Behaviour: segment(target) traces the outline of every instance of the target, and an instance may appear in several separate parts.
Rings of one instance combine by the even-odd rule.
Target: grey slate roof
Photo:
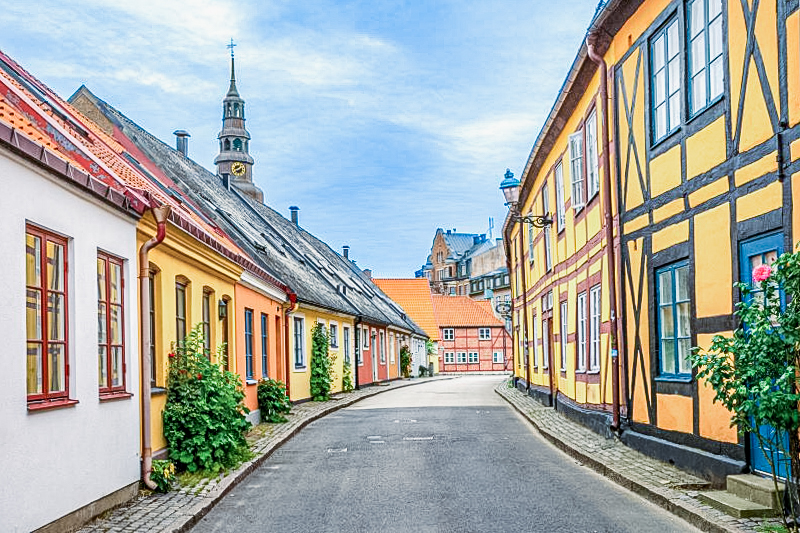
[[[392,307],[398,307],[384,294],[353,264],[335,252],[323,242],[285,218],[272,208],[255,201],[232,188],[227,190],[219,177],[150,134],[117,110],[82,87],[79,91],[86,96],[156,165],[185,193],[200,207],[206,216],[225,232],[265,271],[287,285],[297,296],[299,302],[354,316],[362,316],[366,322],[382,325],[390,325],[426,336],[420,328]]]
[[[452,258],[456,259],[473,247],[475,234],[457,233],[449,233],[443,232],[443,237],[447,246],[451,253]]]

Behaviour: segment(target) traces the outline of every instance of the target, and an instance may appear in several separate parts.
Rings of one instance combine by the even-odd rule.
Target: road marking
[[[276,470],[280,468],[281,467],[276,465],[274,466],[266,466],[264,467],[265,469]]]
[[[385,444],[385,441],[381,440],[370,440],[369,442],[372,444]]]
[[[347,452],[347,448],[346,447],[344,448],[328,448],[327,451],[329,453],[345,453]]]
[[[429,436],[427,437],[404,437],[403,440],[406,441],[427,441],[434,440],[434,436]]]
[[[365,437],[369,440],[376,439],[381,439],[384,437],[380,436],[372,435],[374,436],[369,436]]]

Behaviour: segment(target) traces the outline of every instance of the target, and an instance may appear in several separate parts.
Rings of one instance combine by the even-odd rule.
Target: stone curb
[[[644,497],[669,512],[683,519],[690,524],[704,531],[715,533],[740,533],[745,530],[738,528],[732,529],[713,521],[709,518],[689,507],[684,501],[671,498],[667,495],[659,492],[637,480],[614,470],[611,466],[596,459],[576,448],[556,433],[551,431],[528,413],[511,398],[507,391],[510,390],[506,382],[495,388],[495,392],[504,399],[533,426],[545,439],[570,456],[580,461],[608,479],[638,495]],[[518,392],[516,388],[512,390]]]
[[[312,415],[302,420],[298,420],[296,425],[281,436],[276,437],[276,441],[259,456],[243,465],[220,482],[219,486],[203,498],[203,500],[188,511],[184,522],[164,531],[164,533],[183,533],[188,531],[213,509],[216,504],[251,473],[262,464],[279,448],[310,423],[336,411],[354,404],[364,399],[392,390],[434,381],[453,379],[453,377],[436,377],[411,381],[397,380],[390,382],[390,388],[383,385],[377,385],[370,387],[371,390],[354,398],[348,398],[338,395],[331,405]]]

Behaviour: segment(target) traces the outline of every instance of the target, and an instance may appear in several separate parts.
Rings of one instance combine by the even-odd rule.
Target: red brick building
[[[489,300],[476,301],[464,296],[447,296],[433,295],[434,314],[440,331],[439,352],[439,365],[440,373],[457,372],[503,372],[511,369],[510,357],[512,342],[501,321],[494,316]]]

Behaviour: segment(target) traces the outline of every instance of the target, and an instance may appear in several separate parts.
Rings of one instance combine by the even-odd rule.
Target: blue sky
[[[498,237],[506,211],[498,186],[507,167],[519,176],[595,11],[595,0],[365,0],[361,1],[299,0],[168,2],[161,0],[34,0],[8,3],[0,12],[0,48],[65,98],[82,84],[163,140],[174,145],[173,130],[186,128],[191,134],[189,156],[212,171],[221,121],[221,101],[229,85],[229,39],[236,41],[237,86],[246,103],[256,183],[264,190],[266,203],[288,217],[288,206],[300,206],[300,224],[338,250],[347,243],[359,265],[380,277],[408,277],[425,262],[437,226],[472,233],[484,233],[492,216]]]

